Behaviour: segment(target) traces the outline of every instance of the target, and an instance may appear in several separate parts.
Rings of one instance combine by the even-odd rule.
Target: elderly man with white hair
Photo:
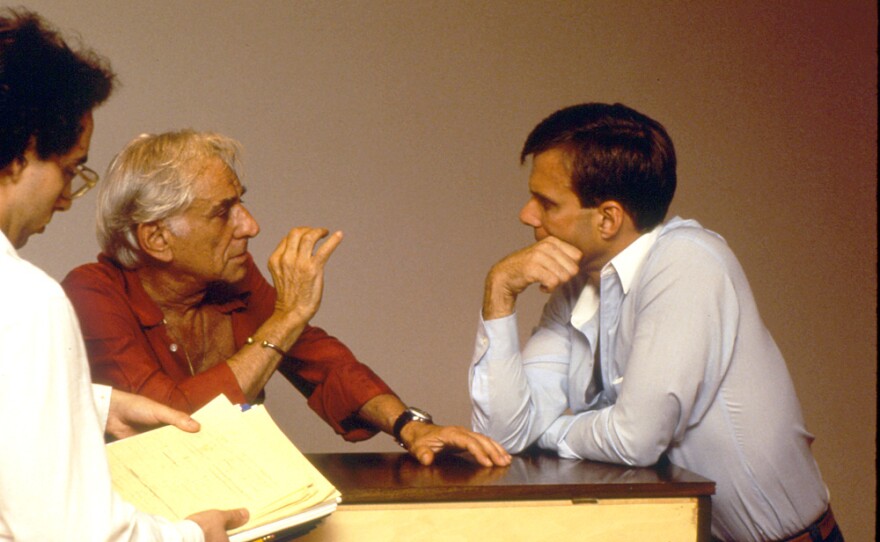
[[[248,251],[248,240],[259,233],[259,226],[242,201],[245,189],[239,174],[239,144],[220,134],[184,130],[135,138],[116,156],[100,189],[98,205],[98,232],[102,251],[97,262],[74,269],[62,282],[80,317],[94,379],[192,413],[222,392],[234,403],[256,403],[264,398],[264,387],[277,369],[307,398],[309,406],[348,441],[364,440],[380,430],[390,434],[423,464],[431,464],[436,453],[446,449],[466,450],[485,466],[509,464],[509,455],[493,440],[460,427],[435,425],[427,412],[405,405],[373,371],[358,361],[344,344],[310,323],[322,299],[324,266],[342,240],[342,233],[307,227],[292,228],[268,260],[274,287],[264,279]]]

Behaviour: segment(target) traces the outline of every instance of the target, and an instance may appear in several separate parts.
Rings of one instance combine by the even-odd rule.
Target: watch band
[[[408,407],[404,412],[399,415],[394,424],[392,433],[395,439],[400,446],[406,448],[406,447],[401,438],[401,431],[406,424],[412,421],[417,421],[422,423],[433,424],[433,417],[428,413],[420,409],[413,407]]]

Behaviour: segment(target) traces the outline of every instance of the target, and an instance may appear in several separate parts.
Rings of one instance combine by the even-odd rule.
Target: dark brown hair
[[[584,207],[595,207],[604,201],[613,200],[619,202],[630,215],[641,232],[650,229],[664,220],[676,188],[676,158],[672,141],[661,124],[638,112],[621,104],[586,103],[565,108],[554,113],[537,125],[528,136],[520,156],[523,163],[529,155],[536,155],[551,149],[560,149],[565,153],[572,181],[572,187]]]
[[[90,111],[108,98],[115,83],[115,76],[105,60],[88,50],[74,51],[49,24],[38,15],[30,11],[5,9],[0,11],[0,170],[22,156],[33,141],[38,156],[42,159],[66,153],[75,145],[81,132],[81,119]]]

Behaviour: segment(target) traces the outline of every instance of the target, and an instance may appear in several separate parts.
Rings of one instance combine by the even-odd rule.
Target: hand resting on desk
[[[470,431],[458,426],[447,426],[418,423],[408,423],[401,432],[401,437],[410,453],[423,465],[430,465],[434,460],[436,454],[446,451],[461,452],[469,452],[482,465],[487,467],[498,466],[508,466],[511,461],[511,457],[499,443],[484,435]]]

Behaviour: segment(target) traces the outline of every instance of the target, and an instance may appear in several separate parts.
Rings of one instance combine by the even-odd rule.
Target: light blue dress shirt
[[[583,273],[550,295],[539,324],[521,351],[515,315],[480,323],[470,375],[474,430],[489,435],[515,454],[536,442],[540,447],[556,451],[562,456],[641,466],[653,465],[665,453],[673,463],[715,481],[712,528],[715,537],[740,541],[781,539],[806,527],[828,507],[828,492],[809,447],[814,437],[806,430],[798,399],[783,357],[763,323],[742,268],[723,239],[694,221],[675,218],[632,243],[603,268],[599,285],[589,283]],[[593,378],[596,362],[601,370]]]

